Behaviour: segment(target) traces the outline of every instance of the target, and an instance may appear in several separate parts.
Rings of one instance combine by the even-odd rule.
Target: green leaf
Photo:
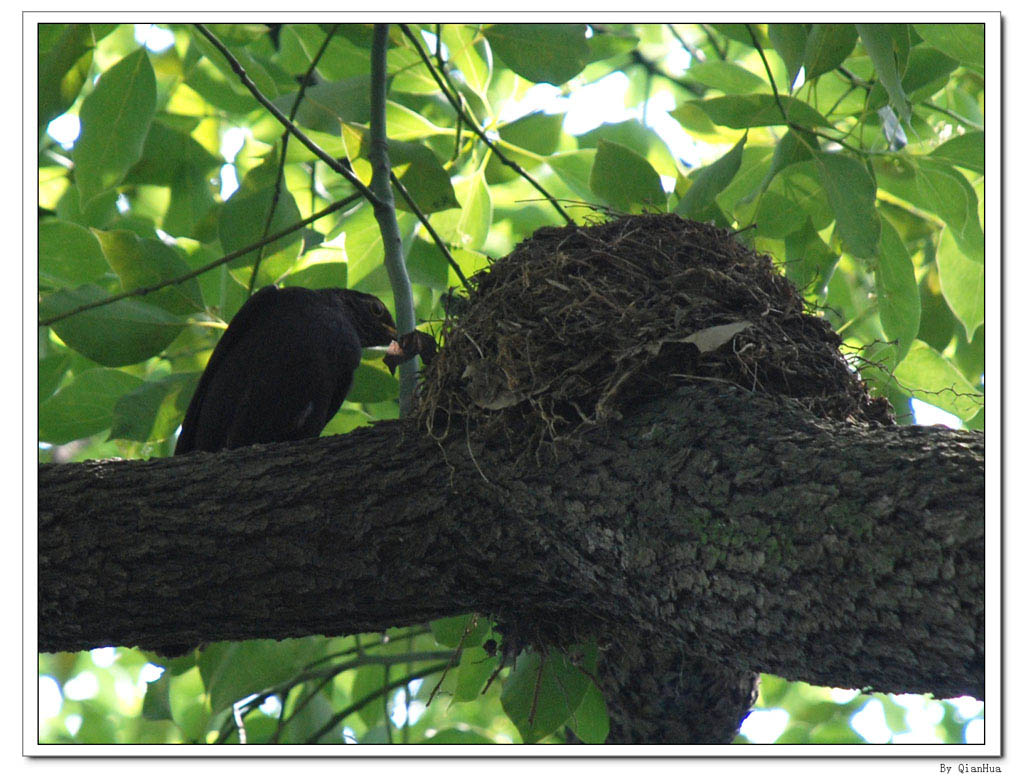
[[[423,740],[423,744],[495,744],[493,740],[471,728],[447,728],[436,732],[435,734]]]
[[[659,135],[650,128],[645,126],[635,119],[630,119],[620,123],[604,123],[593,130],[578,136],[577,141],[580,148],[597,147],[601,140],[613,142],[628,148],[645,158],[659,175],[675,178],[679,173],[676,157]]]
[[[495,24],[485,29],[484,33],[493,50],[512,71],[535,83],[550,83],[556,86],[563,84],[582,71],[589,59],[585,24]]]
[[[515,667],[504,682],[500,699],[504,710],[519,732],[524,742],[533,743],[552,733],[569,720],[581,702],[590,683],[589,679],[560,652],[551,651],[544,655],[531,652],[520,656]]]
[[[214,35],[225,44],[245,46],[266,36],[270,29],[264,24],[216,23],[209,23],[207,26]]]
[[[920,323],[921,305],[913,263],[898,233],[888,220],[882,218],[877,268],[875,280],[880,319],[886,338],[897,343],[896,364],[905,356],[918,333]]]
[[[380,665],[370,665],[361,667],[357,670],[350,695],[352,702],[359,701],[368,696],[382,691],[385,683],[385,668]],[[355,713],[367,729],[371,729],[383,720],[385,708],[380,697],[372,699]]]
[[[544,160],[536,155],[546,156],[554,153],[563,137],[562,130],[564,114],[549,114],[539,111],[519,118],[499,128],[501,140],[536,154],[532,155],[521,154],[501,144],[503,154],[524,169],[529,170],[542,165]],[[514,180],[519,176],[511,167],[504,165],[496,155],[491,155],[487,165],[486,173],[488,182],[501,183]]]
[[[369,94],[370,80],[368,75],[359,75],[307,87],[294,120],[303,127],[336,135],[341,132],[341,123],[368,123],[370,116]],[[298,94],[297,90],[277,97],[272,102],[284,113],[289,116]]]
[[[421,115],[409,108],[393,101],[387,101],[386,117],[388,140],[408,141],[422,139],[441,134],[454,135],[451,130],[437,126]]]
[[[911,113],[910,109],[897,66],[895,44],[888,24],[855,24],[863,45],[874,65],[877,76],[888,93],[891,102],[904,122],[909,122]]]
[[[782,115],[774,95],[761,94],[733,95],[687,102],[702,109],[715,124],[737,129],[766,126],[785,125],[787,120],[807,127],[828,126],[830,122],[815,109],[803,101],[787,96],[780,96],[781,103],[786,112],[786,119]]]
[[[107,262],[121,280],[122,288],[127,291],[152,285],[182,276],[190,272],[189,267],[173,248],[156,239],[142,239],[129,230],[104,231],[93,229]],[[173,314],[183,315],[192,313],[203,309],[203,299],[198,283],[194,277],[149,293],[139,299],[160,307]]]
[[[787,70],[788,79],[787,86],[791,89],[802,65],[808,33],[808,25],[787,23],[788,24],[770,24],[768,28],[768,36],[772,45],[782,58]]]
[[[158,679],[147,683],[142,705],[141,714],[144,719],[154,721],[172,718],[170,699],[170,680],[172,676],[168,673],[164,672]]]
[[[158,307],[138,300],[124,299],[85,311],[54,323],[51,328],[68,346],[100,364],[113,367],[134,364],[157,354],[174,340],[185,324],[183,320]],[[64,289],[43,298],[39,306],[40,319],[47,319],[83,305],[100,301],[109,297],[109,292],[95,285],[85,285],[74,289]]]
[[[353,376],[352,386],[345,398],[347,401],[359,403],[369,403],[390,400],[398,397],[398,381],[385,369],[363,362],[357,368]]]
[[[954,240],[950,230],[946,229],[942,231],[936,252],[936,261],[942,293],[949,307],[964,326],[968,340],[973,339],[974,332],[984,321],[984,264],[975,261],[965,255]]]
[[[962,135],[954,136],[939,146],[930,153],[929,157],[940,159],[953,165],[979,173],[984,173],[984,160],[985,156],[984,141],[984,132],[969,132]]]
[[[983,407],[983,398],[976,388],[942,355],[933,348],[921,341],[915,341],[906,357],[895,369],[895,378],[912,396],[938,407],[964,420],[972,419]]]
[[[743,149],[747,139],[746,133],[732,149],[716,161],[698,172],[694,178],[691,185],[673,211],[678,215],[699,218],[713,202],[715,198],[730,182],[739,170],[742,159]]]
[[[903,88],[911,100],[924,100],[939,91],[948,83],[949,75],[958,65],[957,61],[936,49],[925,45],[918,45],[911,50],[906,71],[903,76]]]
[[[610,724],[604,697],[600,690],[592,683],[588,686],[582,700],[568,724],[576,736],[585,744],[603,744],[607,739]]]
[[[451,209],[436,213],[431,222],[438,234],[448,243],[456,247],[468,249],[481,249],[486,242],[491,226],[493,211],[491,195],[485,177],[485,171],[481,169],[454,185],[454,189],[458,202],[462,204],[461,209]]]
[[[139,161],[125,175],[125,183],[142,183],[173,186],[179,182],[183,173],[192,173],[205,179],[212,171],[224,163],[221,158],[210,153],[183,128],[175,127],[157,118],[150,126]]]
[[[984,262],[984,238],[978,215],[978,200],[974,189],[963,175],[949,164],[939,159],[923,158],[918,160],[915,183],[921,197],[914,202],[927,204],[928,210],[938,215],[951,230],[962,252],[976,262]]]
[[[802,229],[786,236],[785,243],[786,262],[785,267],[785,276],[792,281],[805,297],[824,295],[828,284],[832,277],[839,258],[818,235],[810,218],[806,218]]]
[[[476,613],[462,615],[431,621],[430,628],[435,640],[440,644],[451,648],[459,647],[468,648],[480,646],[492,631],[492,625],[491,621]]]
[[[75,178],[84,208],[104,191],[116,186],[141,156],[156,106],[156,89],[155,78],[146,49],[140,48],[103,73],[92,92],[84,100],[80,111],[81,133],[74,146]]]
[[[768,88],[768,84],[761,78],[739,65],[732,62],[716,60],[701,62],[696,62],[687,69],[686,75],[700,83],[729,94],[746,94]]]
[[[87,229],[75,223],[52,219],[40,221],[38,230],[39,248],[39,279],[41,284],[66,287],[96,281],[109,270],[96,237]]]
[[[590,181],[596,159],[596,149],[584,149],[578,151],[555,154],[548,158],[548,164],[561,180],[574,191],[579,198],[591,203],[596,203],[599,199],[590,188]]]
[[[955,58],[964,64],[980,69],[984,67],[984,25],[980,24],[915,24],[914,29],[926,41],[937,49]]]
[[[110,427],[113,417],[113,409],[118,399],[141,385],[143,380],[124,372],[106,368],[94,368],[82,372],[39,406],[39,440],[57,445],[96,434]]]
[[[175,374],[153,381],[146,381],[142,385],[121,397],[114,406],[110,438],[130,440],[142,442],[165,439],[171,436],[180,422],[180,413],[175,402],[181,393],[187,389],[189,397],[199,377],[193,374]]]
[[[409,192],[410,196],[423,213],[429,214],[451,208],[456,208],[460,205],[449,176],[432,151],[426,145],[389,139],[388,146],[393,172]],[[394,194],[397,209],[411,210],[402,195],[397,190]]]
[[[253,192],[244,186],[238,189],[224,204],[219,213],[218,232],[222,247],[226,253],[233,252],[258,241],[299,221],[301,215],[290,191],[282,188],[268,229],[264,233],[268,214],[274,198],[274,189],[272,184]],[[251,268],[261,250],[263,254],[257,288],[272,283],[289,270],[300,254],[302,247],[301,233],[297,232],[285,236],[258,250],[253,250],[230,262],[229,268]]]
[[[808,33],[804,57],[805,81],[809,81],[837,67],[852,53],[858,38],[857,29],[851,24],[817,24],[812,24]]]
[[[637,213],[646,209],[665,211],[666,196],[657,172],[646,159],[625,146],[610,141],[600,140],[598,144],[588,187],[604,201],[616,209]]]
[[[499,662],[498,656],[489,654],[481,647],[469,647],[462,653],[461,660],[457,669],[457,678],[453,697],[454,701],[472,701],[476,700]]]
[[[479,32],[475,25],[455,24],[446,24],[442,29],[441,38],[449,53],[449,62],[461,72],[468,86],[481,97],[486,96],[491,77],[491,70],[487,61],[478,51]]]
[[[818,165],[821,183],[835,216],[837,231],[846,251],[856,256],[866,258],[874,257],[877,253],[880,231],[880,221],[875,205],[875,185],[865,165],[857,158],[846,154],[818,152],[814,155]]]
[[[241,642],[220,642],[209,646],[200,653],[198,668],[209,697],[211,711],[216,714],[247,696],[285,681],[323,654],[327,641],[325,637],[314,637],[280,640],[253,640]]]
[[[64,25],[44,24],[40,26],[38,86],[38,119],[40,135],[50,121],[72,106],[86,80],[93,58],[93,36],[89,24],[70,24]],[[45,28],[58,34],[50,46],[44,48]]]
[[[755,218],[758,235],[771,238],[783,238],[800,229],[806,220],[806,216],[795,203],[777,192],[771,190],[766,192],[760,197]]]

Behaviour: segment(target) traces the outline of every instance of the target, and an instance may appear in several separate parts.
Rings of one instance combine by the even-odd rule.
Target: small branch
[[[261,92],[248,75],[243,67],[223,43],[204,24],[195,24],[196,28],[220,51],[243,84],[262,105],[305,146],[330,167],[349,181],[356,190],[375,206],[379,205],[373,192],[363,184],[351,170],[325,151],[292,122],[268,99]]]
[[[371,53],[370,142],[368,156],[373,172],[370,187],[376,197],[374,212],[381,234],[384,250],[384,262],[394,296],[396,321],[399,333],[408,333],[416,328],[415,311],[411,286],[404,260],[400,234],[390,182],[392,178],[388,153],[386,115],[388,24],[375,24]],[[411,359],[399,367],[399,405],[403,418],[411,411],[417,378],[419,362]]]
[[[574,224],[573,220],[550,193],[514,161],[505,156],[480,127],[475,123],[462,106],[460,101],[449,90],[443,79],[438,73],[425,49],[407,25],[401,23],[400,27],[407,39],[411,42],[446,98],[463,122],[481,139],[503,164],[510,168],[534,187],[553,207],[568,224]]]
[[[223,256],[199,268],[177,277],[119,293],[102,300],[84,304],[39,322],[40,327],[49,326],[57,322],[86,311],[104,306],[129,297],[142,296],[166,287],[184,282],[216,268],[271,243],[353,203],[362,197],[359,193],[355,193],[330,205],[306,218],[258,241]]]
[[[403,197],[430,235],[462,283],[471,293],[474,289],[443,241],[431,224],[428,219],[415,202],[408,191],[397,177],[391,172],[391,182]]]
[[[727,49],[728,41],[726,44],[726,48],[720,47],[717,41],[713,35],[708,25],[704,24],[700,24],[699,26],[704,33],[708,41],[714,50],[719,59],[725,61],[727,58]]]
[[[339,26],[335,24],[329,32],[303,77],[297,94],[289,114],[289,122],[294,122],[300,104],[303,99],[307,87],[320,60]],[[270,228],[279,199],[290,133],[290,127],[286,126],[282,135],[281,156],[274,185],[272,202],[268,211],[263,230],[264,239]],[[248,288],[248,295],[252,295],[260,266],[265,255],[261,249],[253,266]]]
[[[707,93],[707,88],[696,82],[689,80],[675,77],[661,69],[657,64],[646,57],[637,50],[631,51],[631,57],[634,63],[643,67],[649,76],[662,78],[687,91],[698,97],[702,97]]]
[[[387,687],[373,692],[363,697],[344,709],[335,714],[323,727],[309,737],[307,741],[308,744],[316,744],[318,740],[347,718],[367,705],[371,703],[378,697],[396,689],[401,688],[418,679],[422,679],[432,674],[443,670],[446,666],[442,664],[423,669],[391,682]]]

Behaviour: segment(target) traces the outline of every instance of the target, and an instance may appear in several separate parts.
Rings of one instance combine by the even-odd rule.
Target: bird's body
[[[396,335],[394,323],[384,304],[374,296],[343,289],[270,288],[266,286],[250,298],[237,313],[212,354],[187,411],[175,451],[176,455],[198,450],[215,451],[260,443],[316,437],[337,411],[348,392],[364,347],[389,345]]]

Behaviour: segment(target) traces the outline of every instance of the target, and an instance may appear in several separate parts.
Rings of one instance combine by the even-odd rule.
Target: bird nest
[[[824,319],[811,313],[797,289],[775,269],[771,258],[740,244],[728,230],[670,215],[647,215],[622,217],[602,224],[543,228],[473,279],[476,291],[442,327],[443,348],[426,370],[418,418],[439,439],[468,425],[486,437],[497,433],[523,448],[575,439],[585,430],[619,418],[630,405],[684,383],[726,382],[757,393],[793,398],[813,414],[829,419],[894,422],[887,400],[870,397],[863,382],[839,351],[841,339]]]

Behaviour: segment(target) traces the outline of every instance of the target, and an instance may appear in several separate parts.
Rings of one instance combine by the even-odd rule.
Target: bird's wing
[[[211,384],[237,345],[254,327],[272,320],[271,314],[279,296],[279,290],[273,286],[266,286],[249,298],[238,311],[213,351],[186,412],[175,450],[176,455],[196,450],[196,437],[199,414]]]

